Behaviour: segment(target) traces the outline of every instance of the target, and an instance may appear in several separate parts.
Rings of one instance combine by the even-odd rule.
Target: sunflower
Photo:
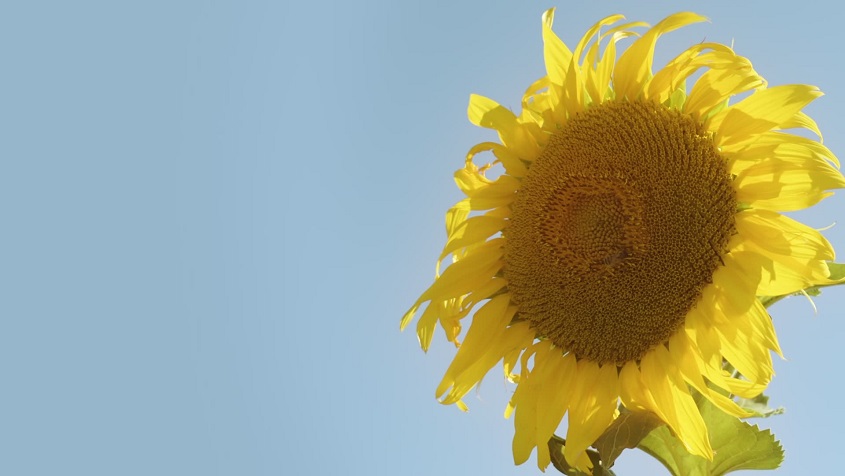
[[[819,232],[780,213],[810,207],[845,185],[835,154],[822,144],[818,126],[802,109],[822,93],[813,85],[769,86],[746,59],[723,44],[704,42],[686,49],[655,74],[652,69],[655,44],[662,34],[706,19],[694,13],[672,14],[639,36],[620,14],[600,20],[571,51],[552,31],[554,8],[544,13],[542,30],[546,75],[527,88],[519,116],[485,96],[471,95],[467,116],[473,124],[497,130],[500,141],[474,145],[454,180],[467,196],[446,213],[447,241],[437,264],[436,279],[401,320],[404,329],[426,303],[416,327],[421,346],[427,351],[438,322],[458,350],[435,392],[440,401],[467,410],[462,398],[501,360],[506,377],[517,385],[504,416],[514,418],[513,454],[516,465],[525,462],[536,447],[538,467],[545,469],[551,461],[547,442],[568,414],[564,457],[569,464],[588,472],[593,466],[585,452],[619,415],[620,409],[651,412],[662,420],[692,454],[713,459],[708,431],[692,396],[699,393],[722,411],[737,417],[749,416],[730,396],[751,398],[763,392],[773,375],[771,352],[782,355],[770,316],[757,297],[791,294],[815,285],[832,284],[827,262],[835,257],[832,247]],[[490,151],[496,159],[479,167],[473,157]],[[618,41],[632,36],[636,38],[617,60]],[[475,310],[469,327],[462,337],[462,320]],[[504,171],[493,179],[485,173],[498,164]],[[453,261],[441,272],[441,262],[451,255]],[[730,373],[722,367],[725,361],[738,372]]]

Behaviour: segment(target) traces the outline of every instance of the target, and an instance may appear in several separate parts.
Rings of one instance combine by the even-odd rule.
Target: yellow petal
[[[686,333],[678,332],[670,339],[669,350],[673,361],[677,363],[684,380],[717,407],[726,413],[738,417],[750,417],[752,413],[745,411],[731,399],[710,388],[704,381],[700,367],[703,363],[694,352],[694,343],[689,340]]]
[[[538,449],[538,466],[544,470],[550,463],[550,456],[547,441],[551,438],[568,408],[572,395],[571,390],[577,377],[576,372],[576,360],[572,354],[562,355],[561,350],[552,347],[548,354],[540,360],[546,360],[537,375],[537,379],[539,383],[536,416],[537,421],[535,441]],[[540,364],[535,356],[535,366]]]
[[[418,321],[417,328],[417,335],[421,347],[425,352],[429,349],[439,315],[440,302],[435,302],[428,305]]]
[[[656,73],[654,77],[649,83],[648,96],[661,103],[665,102],[674,91],[691,75],[701,68],[705,68],[723,70],[728,69],[737,76],[745,75],[751,67],[747,59],[737,55],[727,46],[716,43],[700,43],[689,48],[670,61],[666,66]],[[698,88],[703,87],[696,82]]]
[[[649,25],[641,22],[631,22],[612,28],[600,35],[601,39],[610,36],[601,59],[596,62],[598,51],[600,46],[598,41],[592,45],[583,64],[583,70],[585,74],[585,84],[593,104],[601,104],[610,92],[610,82],[616,60],[616,43],[622,39],[638,34],[627,28]]]
[[[502,144],[514,150],[518,155],[535,157],[541,151],[534,137],[523,126],[512,112],[491,99],[475,94],[471,94],[468,109],[468,117],[471,123],[478,126],[497,130]]]
[[[439,320],[446,333],[449,340],[454,341],[460,331],[460,327],[459,320],[467,315],[470,309],[461,309],[459,303],[460,299],[452,299],[445,301],[436,301],[429,304],[418,321],[417,328],[417,334],[421,348],[427,353],[430,346],[436,324]]]
[[[637,363],[633,361],[629,361],[623,365],[619,372],[619,395],[623,405],[630,410],[636,410],[649,411],[653,405],[646,401],[642,401],[647,397],[643,394],[641,376]]]
[[[504,278],[498,277],[494,277],[488,282],[477,288],[467,295],[464,301],[463,305],[467,307],[472,307],[483,300],[488,298],[508,284]]]
[[[515,349],[504,356],[503,361],[503,369],[505,378],[512,383],[518,384],[520,380],[520,375],[516,374],[514,370],[517,361],[523,349]],[[508,418],[508,415],[505,416]]]
[[[482,127],[498,130],[505,130],[514,128],[518,126],[516,116],[509,110],[490,98],[475,94],[471,94],[467,112],[468,118],[472,124]]]
[[[471,163],[475,155],[482,152],[492,151],[498,162],[501,162],[504,167],[507,174],[516,177],[523,177],[527,171],[525,164],[519,159],[519,157],[503,145],[493,142],[483,142],[472,147],[468,153],[466,159],[467,163]]]
[[[759,341],[754,340],[754,336],[749,336],[746,330],[738,326],[722,325],[714,328],[722,342],[722,347],[721,351],[724,356],[740,373],[751,381],[763,385],[768,384],[774,374],[770,351]]]
[[[599,50],[598,48],[599,44],[597,42],[592,44],[585,56],[582,68],[584,79],[584,84],[586,91],[585,102],[598,104],[601,103],[606,91],[606,87],[601,87],[596,84],[596,71],[595,67]]]
[[[709,121],[708,126],[711,130],[717,131],[716,140],[719,146],[752,139],[754,135],[772,130],[787,121],[812,101],[822,95],[816,86],[805,85],[781,85],[757,91],[747,98],[732,106],[714,115]]]
[[[439,323],[445,334],[448,341],[453,343],[457,346],[461,345],[457,339],[460,334],[462,329],[461,320],[466,317],[471,309],[470,307],[461,307],[462,298],[457,298],[444,302],[445,312],[441,313],[439,317]],[[423,348],[424,352],[427,349]]]
[[[468,203],[470,210],[482,210],[509,205],[513,199],[516,191],[520,186],[521,182],[517,178],[507,175],[502,175],[494,181],[487,179],[482,175],[470,169],[463,168],[456,171],[454,177],[457,185],[470,199]]]
[[[775,329],[773,325],[772,319],[764,305],[758,299],[753,307],[747,312],[746,317],[753,331],[754,335],[759,336],[767,347],[775,352],[782,358],[784,357],[777,338]]]
[[[564,84],[564,80],[568,66],[572,59],[572,53],[554,32],[552,29],[555,8],[551,8],[544,13],[543,18],[543,29],[542,34],[544,45],[544,58],[548,77],[551,82],[561,85]]]
[[[536,102],[542,95],[541,91],[549,86],[549,78],[544,76],[533,83],[527,88],[523,96],[522,103],[523,109],[531,108],[532,110],[536,110]]]
[[[452,252],[461,248],[484,241],[491,236],[502,231],[507,222],[504,218],[486,215],[481,215],[468,218],[456,227],[451,234],[438,260],[441,261]]]
[[[447,237],[452,235],[458,226],[465,221],[470,211],[470,206],[469,199],[466,199],[459,202],[454,206],[448,210],[445,216]]]
[[[589,29],[585,33],[577,45],[573,56],[577,62],[580,58],[582,53],[591,40],[598,35],[601,28],[612,24],[624,19],[625,17],[620,14],[615,14],[606,17],[597,22]]]
[[[475,359],[465,368],[456,368],[449,378],[453,380],[448,394],[443,397],[440,402],[445,405],[456,403],[462,399],[471,389],[477,385],[497,362],[501,361],[504,356],[514,349],[523,348],[533,340],[534,332],[526,325],[519,323],[508,328],[495,339],[478,352]],[[458,349],[465,349],[465,343]]]
[[[595,363],[584,359],[577,363],[577,383],[571,397],[569,412],[569,425],[564,452],[564,456],[571,465],[576,465],[585,451],[607,428],[613,421],[617,407],[619,395],[617,369],[616,365],[611,364],[600,367]]]
[[[818,136],[820,141],[823,141],[823,136],[816,122],[803,112],[799,112],[794,115],[779,125],[779,129],[791,129],[795,128],[802,129],[806,129],[814,133]]]
[[[442,403],[447,404],[454,403],[462,398],[488,371],[497,362],[519,342],[529,336],[533,339],[533,333],[525,326],[508,326],[517,309],[509,304],[509,295],[500,295],[492,299],[476,312],[463,343],[435,391],[438,398],[451,388],[450,393],[443,398]]]
[[[832,245],[817,231],[795,220],[775,212],[764,210],[746,210],[737,214],[735,218],[737,231],[745,238],[752,241],[761,248],[771,253],[790,256],[798,259],[815,260],[834,260],[835,254]]]
[[[593,38],[597,36],[602,27],[616,23],[620,20],[624,20],[625,16],[618,15],[611,15],[600,20],[593,25],[584,35],[578,43],[572,56],[572,61],[576,63],[580,60],[581,54]],[[584,60],[583,67],[584,71],[593,70],[593,62],[597,53],[598,41],[593,42],[592,55],[588,54]],[[572,68],[570,64],[570,69]]]
[[[827,190],[845,187],[845,179],[840,172],[823,160],[818,158],[802,159],[798,158],[786,160],[775,158],[770,158],[759,162],[740,171],[735,180],[738,200],[755,208],[779,211],[792,211],[810,207],[832,194]]]
[[[826,262],[818,260],[800,260],[796,258],[773,253],[756,245],[753,241],[749,240],[742,245],[742,250],[747,251],[743,266],[759,268],[761,276],[756,295],[769,296],[776,296],[794,293],[816,285],[832,284],[836,282],[828,279],[829,269]]]
[[[672,362],[667,349],[663,345],[659,345],[643,357],[641,364],[641,373],[645,389],[651,394],[657,407],[651,409],[663,419],[672,429],[690,452],[712,461],[713,456],[712,449],[709,442],[707,429],[696,405],[685,384],[677,366]]]
[[[690,313],[686,319],[685,332],[689,339],[697,343],[697,348],[701,357],[699,369],[705,377],[719,387],[726,389],[731,393],[746,398],[754,398],[765,390],[766,385],[732,378],[729,373],[722,369],[722,363],[721,344],[713,326],[706,323],[700,318],[698,313]]]
[[[583,76],[580,68],[573,58],[568,71],[563,92],[564,96],[563,107],[567,113],[567,117],[573,117],[580,112],[584,110],[585,106],[584,87]]]
[[[704,118],[716,107],[722,104],[732,96],[764,86],[766,82],[749,68],[745,70],[725,69],[712,69],[705,72],[696,82],[692,88],[684,110],[695,117]],[[708,123],[712,126],[712,120]]]
[[[467,196],[471,197],[483,190],[490,187],[494,182],[484,176],[473,164],[469,164],[469,166],[459,169],[455,172],[454,177],[456,184]]]
[[[515,464],[519,465],[527,461],[534,448],[539,445],[536,439],[537,431],[537,402],[540,395],[539,388],[542,382],[535,375],[536,368],[528,372],[524,361],[522,367],[523,371],[517,388],[509,405],[510,412],[515,410],[514,422],[515,430],[513,442],[513,453]],[[534,357],[534,361],[542,363],[546,361],[545,357],[553,348],[548,340],[538,343],[524,353],[523,358],[527,355]],[[506,411],[506,418],[510,413]]]
[[[469,362],[474,361],[480,351],[485,348],[485,343],[492,341],[500,334],[504,332],[511,320],[516,309],[510,305],[510,298],[506,295],[500,295],[490,300],[476,312],[463,344],[450,365],[443,380],[437,391],[437,396],[441,395],[452,382],[448,379],[469,366]],[[448,383],[445,387],[442,383]]]
[[[422,295],[403,317],[399,328],[404,329],[413,317],[420,305],[426,301],[440,301],[461,296],[471,292],[485,283],[496,274],[502,265],[502,247],[505,241],[500,238],[486,242],[474,253],[458,262],[451,264],[442,274]]]
[[[751,309],[751,305],[745,305],[738,309],[734,308],[730,302],[730,298],[724,294],[731,292],[724,288],[716,290],[715,285],[705,289],[702,298],[701,314],[705,319],[713,324],[710,330],[712,340],[714,332],[718,337],[718,343],[721,353],[740,373],[751,381],[765,386],[771,379],[773,373],[770,349],[763,335],[758,335],[750,324],[747,314]]]
[[[702,16],[688,12],[682,12],[670,16],[658,23],[632,44],[622,55],[616,65],[613,82],[617,98],[637,99],[651,78],[654,50],[657,39],[663,34],[674,30],[686,25],[707,20]]]
[[[739,263],[745,255],[742,251],[734,250],[733,252],[725,254],[722,258],[725,265],[715,270],[713,278],[714,284],[719,293],[724,293],[731,304],[738,312],[746,312],[756,300],[756,292],[761,276],[760,270],[748,269]]]
[[[809,161],[818,161],[831,164],[838,169],[840,165],[839,160],[832,151],[822,144],[810,139],[786,133],[773,131],[759,135],[753,142],[735,150],[729,147],[723,148],[722,153],[727,157],[730,172],[736,175],[740,174],[747,168],[769,159],[790,163],[794,163],[799,166]]]
[[[660,103],[664,103],[692,71],[685,73],[693,58],[701,52],[706,46],[702,44],[689,48],[677,56],[661,69],[657,72],[649,83],[648,92],[648,97]]]
[[[616,61],[616,44],[620,39],[624,38],[624,34],[620,33],[616,33],[609,40],[596,70],[595,82],[597,92],[593,98],[594,102],[599,103],[603,101],[609,89],[611,79],[614,69]]]

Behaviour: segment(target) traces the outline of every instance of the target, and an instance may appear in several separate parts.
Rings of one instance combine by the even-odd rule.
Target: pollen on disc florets
[[[504,273],[521,318],[529,319],[539,334],[577,356],[601,363],[621,363],[638,359],[678,330],[720,264],[729,239],[735,232],[734,221],[737,205],[731,175],[705,128],[691,117],[656,103],[615,101],[592,107],[569,120],[552,136],[539,157],[533,162],[512,205],[512,217],[504,232],[506,239]]]

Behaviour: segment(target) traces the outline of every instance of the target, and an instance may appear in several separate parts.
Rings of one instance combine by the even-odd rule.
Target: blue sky
[[[845,83],[838,46],[841,16],[835,7],[802,9],[793,2],[651,2],[647,7],[619,1],[545,3],[532,1],[402,2],[114,2],[20,2],[0,8],[0,128],[0,215],[3,219],[0,316],[0,473],[20,475],[224,475],[537,474],[533,461],[514,468],[510,451],[513,426],[501,416],[510,391],[495,369],[468,402],[470,413],[437,404],[432,393],[455,350],[439,335],[427,356],[419,350],[414,332],[398,333],[399,317],[433,279],[434,261],[444,241],[443,212],[460,197],[451,177],[471,145],[494,136],[466,122],[468,94],[479,92],[515,109],[526,86],[543,74],[539,16],[549,6],[557,6],[556,32],[570,44],[598,19],[613,12],[653,23],[674,11],[692,9],[713,20],[669,35],[662,41],[657,64],[701,39],[734,44],[772,84],[811,83],[827,94],[809,107],[831,149],[844,156]],[[777,375],[769,391],[774,405],[787,407],[787,414],[764,421],[784,443],[788,454],[781,475],[829,472],[839,449],[838,383],[845,289],[831,289],[817,299],[818,316],[804,298],[792,298],[771,309],[787,360],[776,362]],[[841,220],[842,193],[798,217],[819,229]],[[615,467],[619,475],[650,474],[657,464],[631,451]],[[845,254],[845,228],[840,224],[825,234]]]

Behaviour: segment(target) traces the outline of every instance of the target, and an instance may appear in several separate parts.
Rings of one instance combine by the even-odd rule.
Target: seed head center
[[[540,223],[540,238],[550,249],[558,262],[563,261],[582,271],[597,270],[612,266],[630,256],[642,246],[641,212],[637,198],[621,179],[603,178],[576,175],[569,178],[550,194],[543,208],[544,215]]]
[[[537,332],[578,357],[602,363],[622,363],[637,359],[678,330],[722,261],[730,237],[734,234],[735,194],[727,167],[704,127],[690,117],[651,102],[612,102],[595,106],[569,120],[551,138],[541,154],[531,166],[512,206],[511,220],[505,231],[505,276],[520,316],[531,321]]]

